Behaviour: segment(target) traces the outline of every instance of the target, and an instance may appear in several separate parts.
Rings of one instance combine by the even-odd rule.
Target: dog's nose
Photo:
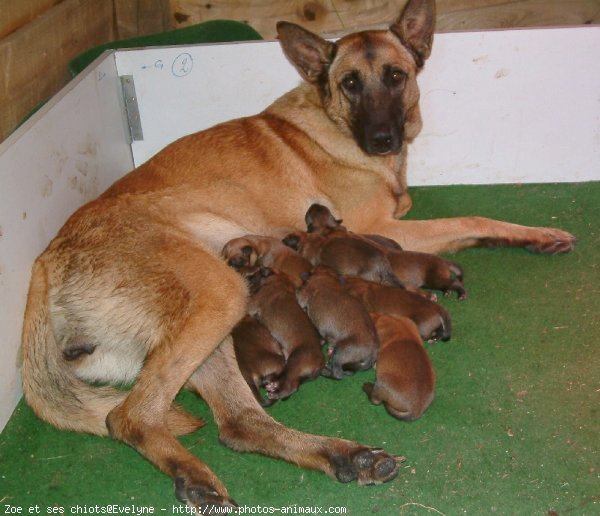
[[[373,152],[379,154],[384,154],[391,151],[393,143],[393,138],[390,132],[386,131],[377,131],[371,138],[371,147]]]

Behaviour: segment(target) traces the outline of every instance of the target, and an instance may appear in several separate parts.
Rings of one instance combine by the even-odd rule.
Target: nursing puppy
[[[233,343],[238,366],[256,399],[263,407],[267,407],[275,403],[276,399],[266,399],[261,395],[260,388],[264,387],[269,391],[275,391],[278,386],[277,380],[283,372],[285,367],[285,359],[280,345],[272,336],[268,329],[254,318],[247,316],[232,330]]]
[[[308,273],[313,269],[311,263],[289,247],[283,244],[280,239],[268,236],[246,235],[246,236],[230,240],[224,247],[222,253],[228,264],[238,270],[247,267],[259,266],[276,270],[283,273],[298,287],[302,285],[301,274]]]
[[[310,233],[302,231],[293,232],[285,236],[282,243],[297,251],[313,265],[323,265],[331,268],[342,275],[354,276],[396,287],[404,287],[401,281],[396,277],[386,256],[379,248],[371,244],[365,239],[353,236],[344,230],[335,229],[330,231],[323,231],[316,233]]]
[[[321,374],[335,379],[340,379],[349,374],[371,368],[376,359],[378,346],[378,340],[373,323],[361,302],[346,292],[341,285],[338,275],[331,269],[319,265],[306,280],[305,284],[297,291],[296,296],[300,305],[306,312],[329,347],[329,359]]]
[[[325,364],[325,359],[321,347],[321,338],[307,315],[297,303],[294,286],[288,278],[282,273],[265,269],[257,292],[251,296],[248,307],[248,313],[266,326],[271,334],[280,344],[286,363],[283,373],[273,381],[266,386],[269,399],[286,399],[298,389],[299,385],[305,381],[313,379],[320,375],[322,369]]]
[[[378,405],[382,403],[391,415],[402,420],[414,420],[421,416],[429,406],[434,398],[435,374],[429,357],[423,345],[418,329],[413,321],[405,317],[398,318],[374,313],[372,315],[379,338],[380,344],[376,370],[376,383],[364,383],[363,388],[372,403]]]
[[[367,240],[369,244],[378,247],[387,258],[395,275],[406,287],[419,288],[423,287],[442,291],[447,295],[452,291],[456,291],[460,299],[466,299],[467,294],[463,284],[463,271],[459,265],[433,254],[410,251],[404,251],[392,240],[380,235],[357,235],[350,232],[342,225],[342,219],[336,219],[327,207],[317,204],[313,204],[306,213],[305,220],[308,232],[326,236],[338,231],[346,232],[349,237]],[[361,259],[361,256],[354,255],[354,259]]]
[[[343,285],[347,291],[361,301],[369,312],[375,312],[398,317],[407,317],[413,320],[418,327],[420,336],[425,340],[449,340],[451,336],[451,320],[448,312],[444,307],[417,294],[405,290],[387,286],[357,278],[347,277]]]

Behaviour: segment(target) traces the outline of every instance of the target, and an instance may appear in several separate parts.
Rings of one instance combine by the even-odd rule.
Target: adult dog
[[[305,81],[257,116],[231,121],[176,141],[72,215],[34,265],[23,329],[23,385],[27,401],[41,418],[60,428],[111,436],[132,446],[174,480],[177,498],[194,507],[231,505],[227,490],[212,471],[180,444],[174,435],[194,430],[202,423],[173,405],[174,396],[184,385],[196,391],[212,408],[222,442],[236,450],[258,452],[321,471],[340,480],[376,483],[392,479],[399,471],[395,458],[385,452],[345,440],[305,434],[282,426],[265,413],[242,378],[235,360],[230,332],[246,311],[247,289],[243,280],[218,254],[227,240],[247,234],[282,236],[303,226],[306,210],[315,202],[326,206],[354,232],[383,235],[399,242],[404,249],[437,252],[477,245],[519,245],[545,253],[571,250],[574,240],[570,234],[554,229],[525,227],[481,218],[405,221],[395,220],[410,208],[405,176],[407,146],[421,129],[416,76],[431,52],[436,8],[432,0],[411,0],[389,30],[360,32],[331,43],[289,22],[277,24],[283,50]],[[127,393],[109,386],[135,381]]]

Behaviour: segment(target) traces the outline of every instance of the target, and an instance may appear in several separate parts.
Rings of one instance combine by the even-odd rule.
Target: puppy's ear
[[[300,272],[300,277],[303,282],[305,282],[311,277],[311,273],[309,272],[302,272],[301,274]]]
[[[288,234],[282,241],[285,245],[297,251],[299,250],[300,238],[297,234]]]
[[[395,34],[412,54],[419,69],[423,66],[426,59],[430,56],[432,47],[436,16],[436,11],[435,0],[408,0],[399,18],[390,26],[390,30]]]
[[[277,23],[278,38],[285,54],[290,61],[296,68],[305,80],[311,83],[316,83],[326,74],[329,67],[335,56],[336,51],[336,47],[335,43],[330,42],[307,30],[298,25],[291,23],[282,21]]]

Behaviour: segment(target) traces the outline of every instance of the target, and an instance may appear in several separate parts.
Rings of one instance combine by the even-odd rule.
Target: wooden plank
[[[399,13],[406,1],[400,0],[389,2],[369,0],[171,0],[171,13],[174,26],[179,27],[214,19],[232,19],[247,22],[267,39],[275,38],[275,23],[283,19],[301,24],[309,29],[322,34],[335,34],[362,28],[388,25]],[[516,27],[580,25],[600,22],[600,0],[594,0],[477,0],[438,0],[438,32]]]
[[[56,4],[61,0],[2,0],[0,3],[0,38],[4,37],[30,22],[37,17],[42,14]]]
[[[30,111],[41,102],[46,100],[62,87],[70,78],[66,64],[74,57],[86,49],[114,39],[113,8],[112,2],[99,2],[95,0],[64,0],[24,27],[0,41],[0,69],[3,75],[0,81],[0,140],[4,139]]]
[[[160,32],[171,29],[170,3],[169,0],[113,0],[115,9],[118,40]]]

